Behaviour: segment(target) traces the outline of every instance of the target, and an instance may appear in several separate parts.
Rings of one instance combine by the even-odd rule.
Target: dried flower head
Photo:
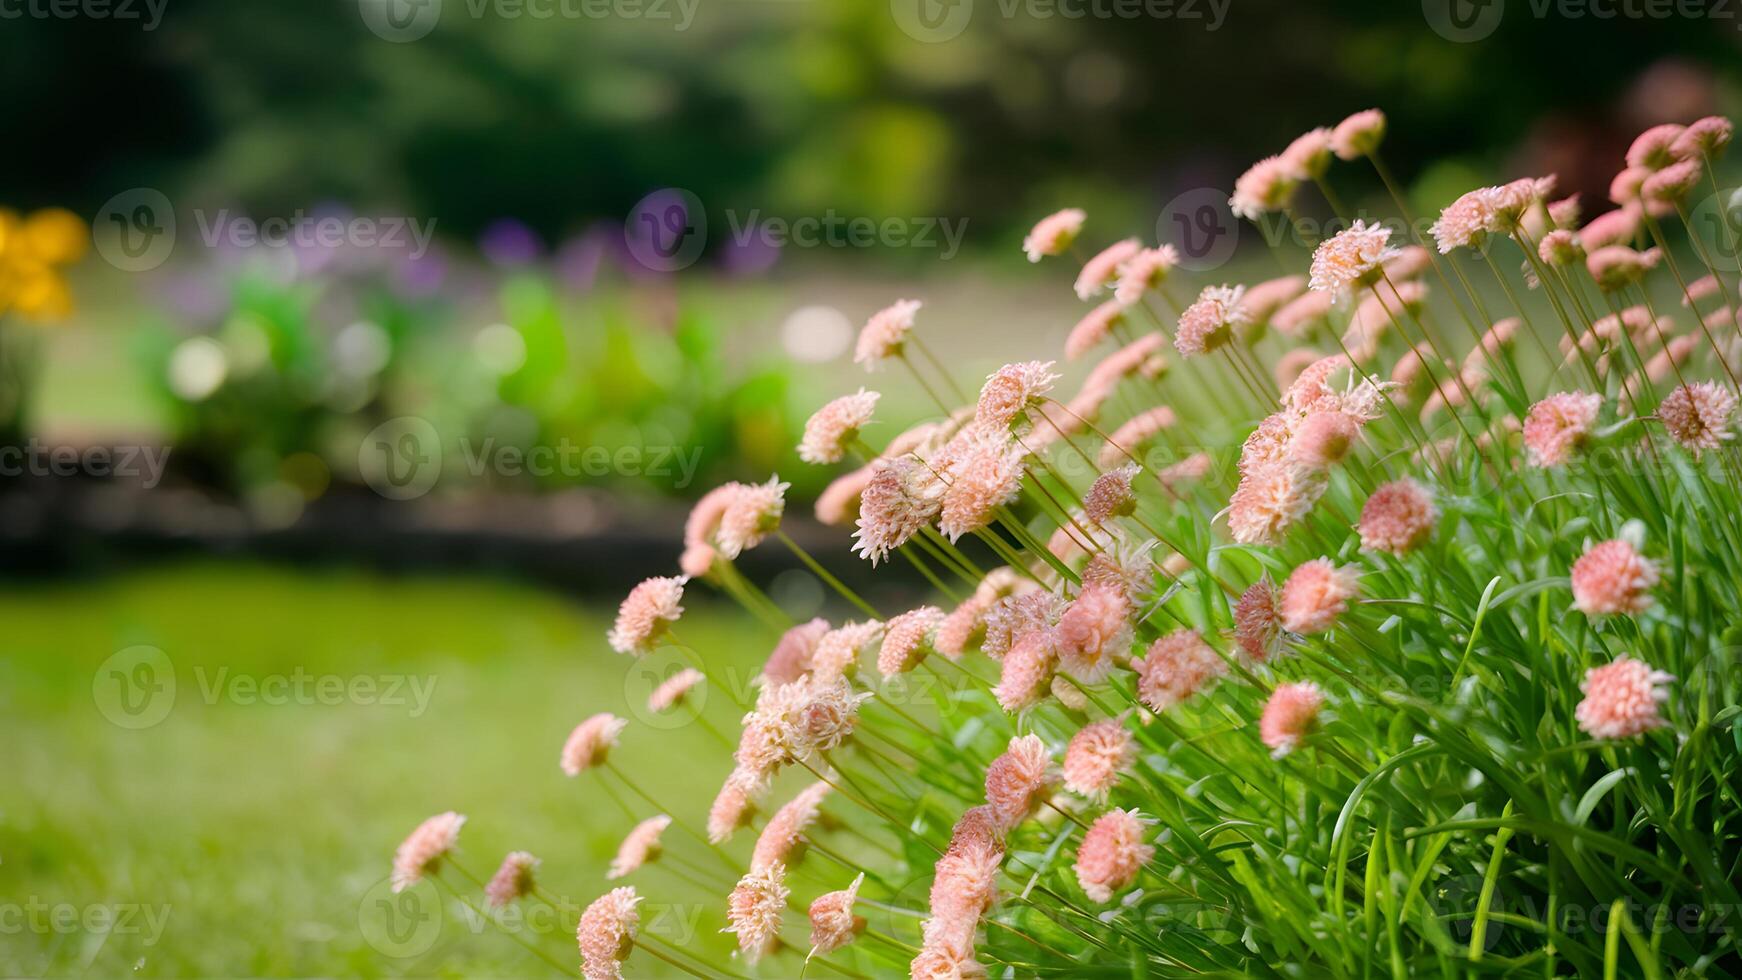
[[[867,926],[866,920],[852,911],[865,875],[861,872],[851,883],[847,889],[826,893],[813,901],[808,911],[812,926],[811,940],[812,948],[806,959],[821,954],[826,955],[850,944]]]
[[[1595,425],[1602,402],[1600,394],[1561,392],[1549,396],[1533,405],[1527,414],[1522,430],[1524,442],[1532,465],[1543,467],[1560,466],[1570,458],[1571,454],[1588,440]]]
[[[1074,869],[1080,886],[1092,901],[1104,904],[1112,901],[1115,894],[1133,885],[1144,865],[1154,858],[1155,848],[1143,842],[1146,826],[1136,810],[1114,809],[1097,818],[1086,833],[1077,853]]]
[[[1135,503],[1132,487],[1132,480],[1140,470],[1135,464],[1126,464],[1098,477],[1084,496],[1084,513],[1091,521],[1102,523],[1119,516],[1129,515],[1134,511]]]
[[[1084,210],[1074,208],[1066,208],[1041,219],[1024,239],[1023,248],[1030,263],[1039,262],[1041,258],[1059,255],[1073,244],[1080,233],[1086,217]]]
[[[684,609],[680,604],[688,576],[648,578],[633,588],[620,606],[613,628],[608,632],[607,639],[613,649],[624,654],[643,655],[651,651],[658,640],[681,615]]]
[[[961,455],[951,468],[948,486],[941,496],[938,529],[953,542],[963,535],[985,527],[990,523],[997,509],[1011,502],[1019,494],[1025,472],[1026,451],[1019,443],[995,433],[978,431],[962,449]]]
[[[672,821],[672,817],[662,814],[641,821],[629,832],[621,843],[606,875],[608,881],[624,877],[657,858],[661,852],[661,837]]]
[[[856,522],[853,550],[875,565],[927,525],[939,512],[945,487],[926,464],[910,457],[900,457],[872,463],[872,475],[860,495],[860,512]]]
[[[1009,742],[1006,751],[989,764],[985,781],[987,801],[999,826],[1005,830],[1012,829],[1028,818],[1044,799],[1051,787],[1051,759],[1045,744],[1037,735],[1014,736]]]
[[[775,863],[765,868],[752,870],[741,878],[728,898],[727,915],[729,924],[723,931],[736,934],[740,950],[752,964],[778,947],[781,920],[790,891],[784,883],[785,865]]]
[[[854,361],[870,369],[885,359],[899,355],[902,351],[906,336],[913,328],[916,314],[922,305],[919,300],[903,299],[873,314],[864,325],[857,340]]]
[[[1260,720],[1260,734],[1263,744],[1272,750],[1272,755],[1279,758],[1296,748],[1304,736],[1311,730],[1324,703],[1323,692],[1315,683],[1305,682],[1279,684],[1265,703]]]
[[[1580,686],[1584,697],[1575,709],[1575,718],[1580,728],[1595,738],[1612,739],[1632,737],[1666,724],[1660,713],[1660,706],[1669,699],[1668,685],[1676,680],[1672,675],[1653,669],[1644,662],[1626,657],[1621,657],[1607,665],[1589,670]]]
[[[1651,605],[1650,589],[1658,583],[1660,575],[1656,564],[1639,553],[1632,543],[1624,539],[1612,539],[1593,546],[1572,565],[1571,582],[1575,607],[1590,616],[1639,613]]]
[[[582,976],[587,980],[622,980],[620,965],[629,955],[640,926],[640,917],[637,907],[641,900],[633,886],[625,886],[611,890],[591,903],[582,914],[577,927],[577,940],[582,959]]]
[[[1123,716],[1101,720],[1085,726],[1074,735],[1067,746],[1063,768],[1064,785],[1069,790],[1085,797],[1102,798],[1109,792],[1121,775],[1129,771],[1135,760],[1137,753],[1134,736],[1125,726]]]
[[[1174,340],[1175,347],[1184,356],[1194,356],[1219,348],[1231,340],[1236,330],[1247,322],[1247,315],[1240,305],[1245,291],[1243,286],[1224,285],[1204,287],[1197,299],[1181,313]]]
[[[1152,642],[1145,657],[1131,663],[1138,676],[1138,694],[1143,703],[1153,711],[1162,712],[1193,697],[1211,682],[1226,673],[1227,665],[1195,630],[1181,628]]]
[[[604,764],[611,748],[617,746],[619,734],[627,727],[628,722],[609,713],[599,713],[590,717],[578,725],[565,741],[560,758],[561,771],[572,777],[590,768]]]
[[[1347,608],[1348,602],[1359,594],[1358,574],[1353,568],[1336,566],[1329,558],[1320,558],[1303,563],[1295,568],[1283,585],[1280,608],[1284,628],[1295,633],[1307,634],[1323,632],[1331,628]]]
[[[486,904],[493,908],[501,908],[532,892],[535,884],[535,874],[540,862],[536,856],[524,851],[516,851],[508,853],[485,887]]]
[[[397,893],[417,883],[426,874],[438,870],[442,859],[453,850],[466,817],[453,811],[449,811],[427,818],[399,845],[394,858],[391,878],[393,891]]]
[[[1715,450],[1734,436],[1732,420],[1737,404],[1736,397],[1716,383],[1703,381],[1681,385],[1664,397],[1658,408],[1658,416],[1674,440],[1698,457],[1706,450]]]
[[[1438,512],[1431,492],[1421,483],[1407,477],[1378,486],[1362,507],[1358,527],[1363,549],[1402,555],[1420,546],[1431,536],[1438,518]]]
[[[797,448],[798,454],[803,461],[815,464],[829,464],[839,462],[858,437],[860,430],[870,422],[880,395],[861,388],[855,393],[832,400],[814,413],[806,422],[802,439]]]

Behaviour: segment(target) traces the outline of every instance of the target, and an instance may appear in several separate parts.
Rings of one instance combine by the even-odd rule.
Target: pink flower
[[[709,543],[717,531],[722,517],[742,485],[734,482],[717,487],[706,494],[695,504],[686,520],[684,534],[686,549],[706,549],[707,561],[700,563],[699,571],[690,571],[686,561],[686,574],[698,576],[706,573],[711,562],[712,549]]]
[[[796,863],[788,860],[802,840],[802,835],[819,814],[822,801],[830,791],[829,783],[819,781],[803,789],[789,802],[775,812],[759,836],[754,848],[750,866],[753,871],[766,869],[776,864],[785,865]]]
[[[1041,219],[1024,239],[1023,248],[1030,263],[1039,262],[1042,257],[1059,255],[1073,244],[1080,233],[1086,217],[1085,212],[1076,208],[1066,208]]]
[[[942,493],[945,489],[926,464],[910,457],[900,457],[872,463],[872,475],[860,495],[860,514],[856,521],[853,550],[875,565],[927,525],[937,514],[942,504]]]
[[[1590,251],[1586,258],[1587,270],[1600,289],[1607,291],[1615,291],[1640,281],[1646,272],[1655,267],[1661,258],[1661,252],[1655,247],[1642,252],[1622,245],[1610,245]]]
[[[1113,809],[1097,818],[1086,833],[1078,851],[1074,867],[1079,884],[1092,901],[1104,904],[1112,901],[1116,893],[1130,887],[1136,880],[1144,865],[1154,858],[1155,848],[1143,842],[1145,824],[1136,810]]]
[[[1676,680],[1673,676],[1628,657],[1622,657],[1607,665],[1589,670],[1580,686],[1585,695],[1575,710],[1575,718],[1580,728],[1595,738],[1606,739],[1628,738],[1665,724],[1658,707],[1670,697],[1666,685]]]
[[[883,360],[901,353],[907,334],[913,329],[916,314],[922,305],[919,300],[903,299],[872,315],[862,329],[857,341],[854,361],[870,369]]]
[[[817,617],[809,622],[790,628],[783,634],[768,658],[760,674],[761,683],[770,686],[779,686],[796,681],[811,670],[812,657],[819,642],[832,629],[826,620]]]
[[[1219,348],[1231,340],[1235,330],[1247,323],[1247,316],[1240,306],[1245,287],[1220,285],[1206,287],[1195,301],[1181,313],[1174,341],[1176,349],[1184,356],[1194,356]]]
[[[620,606],[615,623],[607,637],[609,644],[619,653],[641,655],[651,652],[655,643],[682,614],[681,598],[688,576],[648,578],[633,588]]]
[[[1243,336],[1250,338],[1258,330],[1269,323],[1278,310],[1307,291],[1307,277],[1291,275],[1266,280],[1248,288],[1241,300],[1240,307],[1246,319],[1243,329]]]
[[[848,623],[825,634],[818,643],[811,656],[811,670],[813,678],[827,680],[856,673],[860,652],[883,640],[884,624],[875,620],[858,623]]]
[[[394,857],[391,879],[393,891],[397,893],[417,883],[426,874],[438,870],[441,860],[453,849],[466,818],[455,812],[449,811],[431,817],[420,824],[399,846]]]
[[[1531,406],[1522,427],[1523,438],[1531,463],[1540,467],[1553,467],[1563,465],[1572,453],[1587,441],[1595,424],[1602,402],[1601,396],[1596,394],[1562,392],[1551,395]]]
[[[1163,405],[1146,409],[1124,423],[1107,438],[1099,453],[1099,464],[1103,467],[1110,467],[1136,456],[1144,443],[1155,435],[1174,426],[1178,418],[1170,407]]]
[[[1706,381],[1681,385],[1664,397],[1658,408],[1658,416],[1671,436],[1697,457],[1704,451],[1719,449],[1725,440],[1733,438],[1732,420],[1737,404],[1736,397],[1713,382]]]
[[[818,496],[814,510],[818,522],[827,526],[839,526],[858,516],[862,494],[870,482],[877,469],[876,462],[858,468],[831,481]]]
[[[1643,213],[1636,207],[1623,207],[1592,218],[1578,233],[1577,240],[1580,248],[1589,251],[1633,240],[1637,236]]]
[[[961,950],[938,946],[928,946],[923,948],[910,965],[910,977],[914,980],[981,980],[988,976],[986,968],[973,959],[973,949]]]
[[[1135,464],[1127,464],[1099,476],[1084,495],[1084,514],[1091,522],[1102,523],[1133,512],[1135,503],[1132,488],[1132,481],[1139,470]]]
[[[719,552],[729,559],[736,559],[743,551],[754,547],[779,527],[784,508],[784,492],[790,486],[773,476],[767,483],[742,486],[730,502],[722,517],[716,540]]]
[[[1695,158],[1674,163],[1653,174],[1644,181],[1640,190],[1642,197],[1647,201],[1673,204],[1685,198],[1699,183],[1704,175],[1703,163]]]
[[[725,782],[711,805],[707,821],[707,832],[710,843],[719,844],[729,839],[738,828],[748,825],[755,812],[754,797],[762,788],[757,777],[751,772],[741,769],[734,769]]]
[[[1124,589],[1107,584],[1084,585],[1075,600],[1065,609],[1053,631],[1054,641],[1061,669],[1071,676],[1087,684],[1099,683],[1108,676],[1117,662],[1128,656],[1133,637],[1133,629],[1130,620],[1133,611]]]
[[[1734,129],[1730,120],[1720,116],[1707,116],[1689,124],[1671,145],[1670,155],[1679,159],[1708,158],[1714,159],[1721,154],[1731,141]]]
[[[1195,630],[1181,628],[1154,641],[1149,648],[1146,657],[1132,662],[1132,667],[1138,674],[1137,694],[1146,706],[1159,713],[1187,700],[1226,672],[1226,664]]]
[[[1297,424],[1289,445],[1288,456],[1291,463],[1311,469],[1322,469],[1341,461],[1349,452],[1360,429],[1358,420],[1341,411],[1317,411],[1309,414]]]
[[[1174,246],[1165,244],[1156,248],[1140,250],[1126,261],[1115,291],[1116,299],[1129,305],[1137,302],[1149,291],[1159,287],[1179,262],[1179,253]]]
[[[641,900],[633,886],[624,886],[608,892],[589,905],[580,918],[577,929],[577,940],[582,957],[582,976],[587,980],[622,980],[620,964],[631,952],[640,924],[640,916],[636,907]]]
[[[1287,207],[1300,181],[1307,176],[1299,167],[1298,163],[1279,156],[1270,156],[1256,162],[1236,180],[1233,193],[1229,200],[1230,210],[1237,216],[1253,220],[1268,212],[1281,210]]]
[[[524,851],[515,851],[507,854],[498,869],[485,886],[486,904],[494,908],[501,908],[530,893],[534,887],[536,870],[540,862],[534,855]]]
[[[997,701],[1005,711],[1014,713],[1037,704],[1046,693],[1057,662],[1057,654],[1049,630],[1026,635],[1008,650],[1002,659],[1000,679],[993,692]]]
[[[1360,593],[1357,574],[1353,568],[1336,566],[1329,558],[1319,558],[1304,563],[1296,567],[1283,586],[1280,605],[1283,627],[1294,633],[1311,634],[1329,630],[1346,610],[1349,601]]]
[[[658,685],[649,695],[647,704],[649,710],[655,713],[661,713],[681,703],[691,690],[706,678],[701,672],[693,668],[685,668]]]
[[[884,634],[877,661],[879,673],[886,679],[915,669],[932,649],[931,638],[946,616],[939,607],[927,605],[904,613],[889,620]]]
[[[1539,256],[1545,264],[1555,267],[1564,267],[1583,260],[1585,255],[1580,239],[1575,233],[1567,229],[1555,229],[1545,234],[1538,245]]]
[[[1328,168],[1333,152],[1332,144],[1333,134],[1331,128],[1317,127],[1303,134],[1290,143],[1280,156],[1294,168],[1308,178],[1319,178]]]
[[[1683,135],[1685,127],[1678,124],[1662,124],[1648,128],[1639,135],[1627,151],[1626,160],[1629,167],[1657,170],[1674,163],[1677,159],[1673,151],[1677,140]]]
[[[1708,274],[1697,279],[1687,285],[1685,293],[1681,302],[1683,306],[1687,307],[1713,295],[1721,294],[1721,287],[1715,276]]]
[[[1134,738],[1121,717],[1102,719],[1085,726],[1074,735],[1067,746],[1063,767],[1064,784],[1067,789],[1085,797],[1099,798],[1108,793],[1121,775],[1129,771],[1135,760],[1137,752]]]
[[[1281,617],[1278,610],[1279,596],[1277,589],[1267,577],[1259,580],[1245,590],[1236,604],[1234,612],[1236,643],[1256,662],[1265,662],[1277,652],[1282,628]]]
[[[1272,750],[1273,757],[1279,758],[1296,748],[1303,737],[1311,730],[1324,703],[1323,692],[1315,683],[1305,682],[1279,684],[1266,702],[1260,720],[1260,732],[1262,743]]]
[[[1572,565],[1571,582],[1575,607],[1590,616],[1637,613],[1649,607],[1652,601],[1649,590],[1659,582],[1659,572],[1654,562],[1641,555],[1629,541],[1614,538],[1593,546]]]
[[[1340,294],[1354,288],[1367,286],[1378,281],[1382,273],[1382,263],[1397,253],[1389,244],[1391,230],[1381,224],[1370,225],[1358,218],[1347,228],[1319,244],[1313,253],[1309,289]]]
[[[1500,222],[1499,214],[1504,205],[1499,188],[1485,187],[1467,192],[1445,208],[1430,229],[1440,253],[1447,254],[1458,248],[1477,245],[1491,232],[1498,230]]]
[[[608,756],[609,750],[617,745],[619,735],[627,726],[628,722],[609,713],[599,713],[588,718],[576,727],[565,742],[560,759],[561,770],[572,777],[590,768],[604,764]]]
[[[668,815],[658,815],[642,821],[635,826],[623,840],[606,876],[610,880],[622,878],[658,857],[661,852],[661,836],[673,820]]]
[[[1015,736],[1009,741],[1006,752],[989,763],[985,783],[987,800],[998,825],[1005,830],[1012,829],[1025,820],[1040,805],[1049,789],[1051,762],[1045,743],[1036,735]]]
[[[730,925],[723,931],[737,934],[739,948],[752,964],[778,947],[781,919],[790,891],[784,884],[785,866],[776,863],[766,868],[751,871],[742,877],[728,898],[727,917]]]
[[[1126,304],[1116,298],[1099,304],[1081,319],[1068,335],[1065,346],[1065,355],[1068,360],[1076,360],[1097,346],[1109,336],[1115,327],[1124,320]]]
[[[1651,172],[1650,168],[1629,166],[1623,169],[1613,177],[1609,186],[1609,196],[1611,201],[1629,210],[1640,210],[1640,192],[1644,182]]]
[[[835,399],[822,407],[807,420],[797,451],[803,461],[815,464],[827,464],[839,462],[858,437],[859,431],[870,422],[880,395],[861,388],[858,392]]]
[[[1289,528],[1303,519],[1329,486],[1323,470],[1311,470],[1281,462],[1262,462],[1243,473],[1230,503],[1227,520],[1230,532],[1236,542],[1243,544],[1275,544]]]
[[[1438,515],[1431,491],[1413,479],[1404,478],[1378,487],[1364,504],[1358,526],[1363,548],[1402,555],[1421,545],[1432,535]]]
[[[1049,630],[1062,610],[1062,599],[1028,582],[1028,587],[1017,588],[995,601],[986,616],[986,635],[982,644],[983,652],[995,659],[1002,657],[1025,637]]]
[[[964,448],[959,460],[951,468],[949,485],[942,495],[937,528],[954,543],[963,535],[985,527],[990,523],[996,510],[1014,500],[1019,494],[1025,472],[1026,451],[1019,444],[995,434],[982,432],[975,435]]]
[[[1006,428],[1031,407],[1037,405],[1052,388],[1059,376],[1049,371],[1054,362],[1029,361],[1008,364],[989,376],[981,391],[976,405],[975,422],[988,429]]]
[[[1157,475],[1162,484],[1170,489],[1203,479],[1210,471],[1214,464],[1210,456],[1203,452],[1197,452],[1164,468]]]
[[[1386,117],[1379,109],[1370,109],[1357,112],[1347,117],[1334,128],[1331,138],[1332,150],[1340,160],[1351,161],[1370,154],[1378,148],[1386,132]]]
[[[1142,250],[1140,242],[1134,238],[1117,242],[1103,250],[1085,263],[1075,283],[1075,292],[1080,299],[1087,300],[1100,291],[1117,276],[1124,264]]]
[[[864,878],[862,871],[845,890],[826,893],[813,901],[808,913],[812,924],[811,942],[812,948],[807,958],[833,952],[851,943],[867,926],[866,920],[853,912],[858,890]]]
[[[1327,322],[1335,301],[1335,294],[1310,291],[1283,305],[1271,318],[1271,325],[1284,334],[1299,335]]]

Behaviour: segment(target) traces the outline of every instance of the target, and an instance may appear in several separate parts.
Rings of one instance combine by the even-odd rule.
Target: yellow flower
[[[70,265],[82,259],[90,245],[90,233],[86,225],[78,216],[63,208],[45,208],[32,213],[22,223],[19,234],[19,244],[22,249],[42,263],[52,266]]]
[[[73,298],[69,284],[58,268],[78,262],[89,248],[89,230],[80,218],[63,208],[45,208],[22,218],[15,211],[0,208],[0,313],[15,311],[24,318],[38,322],[60,320],[70,315],[73,309]]]

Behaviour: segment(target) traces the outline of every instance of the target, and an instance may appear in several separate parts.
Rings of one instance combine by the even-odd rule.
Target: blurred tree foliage
[[[1627,85],[1665,58],[1729,76],[1741,66],[1735,22],[1684,18],[1629,20],[1536,18],[1526,0],[1515,0],[1496,34],[1477,43],[1453,43],[1432,33],[1416,0],[1232,0],[1217,31],[1204,20],[1035,17],[1060,0],[980,0],[968,30],[946,43],[918,43],[896,25],[890,0],[700,0],[685,31],[672,20],[504,17],[514,0],[449,0],[435,31],[412,43],[386,43],[367,30],[355,0],[168,0],[160,27],[122,20],[7,19],[0,34],[0,78],[16,96],[0,105],[10,152],[0,156],[0,175],[16,203],[63,202],[89,214],[116,191],[149,184],[182,200],[283,214],[331,200],[437,218],[444,233],[471,234],[499,215],[521,216],[551,240],[599,220],[619,220],[644,193],[663,185],[687,187],[712,209],[761,209],[768,214],[954,215],[973,219],[978,244],[1019,233],[1021,224],[1062,199],[1147,202],[1178,187],[1221,182],[1307,127],[1377,103],[1393,115],[1396,137],[1387,150],[1401,171],[1441,154],[1481,155],[1528,140],[1531,126],[1608,127]],[[1062,0],[1076,10],[1095,0]]]

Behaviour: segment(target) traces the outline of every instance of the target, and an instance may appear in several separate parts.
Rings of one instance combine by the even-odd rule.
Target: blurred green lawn
[[[556,972],[506,934],[468,922],[450,896],[439,935],[384,941],[379,906],[394,847],[421,819],[450,807],[471,817],[461,837],[461,863],[486,878],[509,849],[527,849],[542,857],[545,889],[582,906],[606,888],[605,869],[630,821],[592,773],[568,780],[556,762],[569,728],[593,712],[611,710],[633,721],[614,759],[682,822],[697,828],[729,761],[716,737],[694,722],[659,731],[640,705],[654,676],[604,646],[607,612],[502,581],[379,577],[361,572],[300,572],[250,565],[196,564],[81,582],[9,586],[0,597],[0,617],[7,625],[0,664],[0,734],[10,769],[0,790],[0,976],[540,976]],[[171,662],[177,688],[167,718],[133,731],[105,718],[105,660],[138,643],[161,649]],[[706,894],[656,864],[629,878],[650,900],[686,901],[682,927],[711,959],[724,955],[723,890]],[[752,663],[767,652],[763,637],[698,596],[682,632],[713,664]],[[410,686],[325,703],[313,676],[345,679],[410,677],[429,695],[422,713]],[[572,917],[557,925],[547,919],[517,933],[575,974]],[[292,703],[270,704],[233,683],[310,677]],[[692,863],[723,871],[674,827],[667,846]],[[715,694],[706,713],[720,731],[732,729],[737,709]],[[635,975],[669,975],[671,971],[637,953]],[[625,795],[640,817],[651,809]]]

